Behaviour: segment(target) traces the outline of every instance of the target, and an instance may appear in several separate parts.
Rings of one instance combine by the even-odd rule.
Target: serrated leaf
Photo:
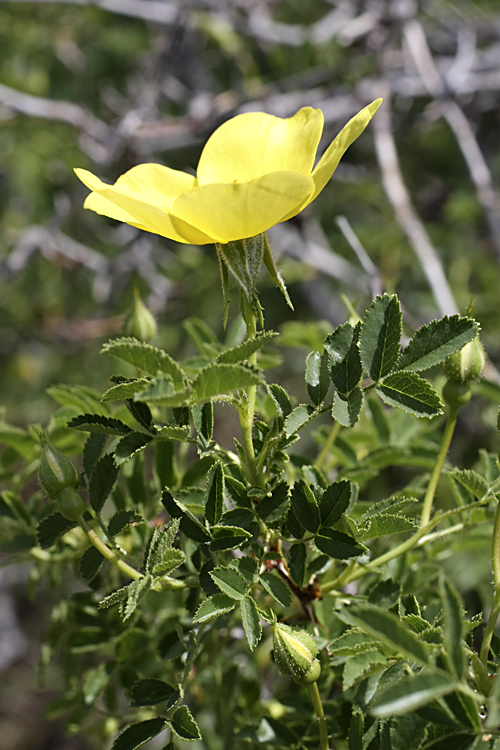
[[[169,574],[174,570],[185,562],[185,555],[182,550],[174,549],[168,549],[163,554],[162,561],[153,566],[152,573],[157,576],[164,576]]]
[[[67,427],[86,432],[109,435],[126,435],[132,432],[131,428],[121,421],[117,419],[96,414],[83,414],[72,419],[67,425]]]
[[[236,600],[241,600],[246,594],[248,590],[248,583],[244,576],[237,570],[231,566],[229,567],[217,567],[209,574],[222,593]]]
[[[131,399],[125,399],[125,405],[132,416],[138,423],[142,427],[150,433],[154,433],[155,431],[152,414],[148,405],[137,400]]]
[[[188,741],[202,740],[198,726],[187,706],[180,706],[175,711],[169,722],[168,722],[172,730],[181,740]]]
[[[148,344],[133,338],[121,338],[106,343],[100,352],[108,354],[116,358],[126,362],[155,377],[160,372],[169,375],[177,388],[182,388],[184,381],[184,374],[181,368],[166,352]]]
[[[373,648],[362,653],[353,654],[346,660],[343,672],[343,690],[347,691],[357,682],[361,680],[376,664],[377,667],[387,662],[387,657],[380,651]]]
[[[196,517],[179,499],[174,497],[170,491],[166,490],[162,493],[162,503],[169,514],[174,518],[180,519],[180,530],[189,538],[202,543],[210,541],[210,535],[205,527]]]
[[[16,426],[0,421],[0,444],[6,445],[10,447],[18,453],[24,458],[28,460],[32,457],[33,452],[33,448],[37,441],[28,431]]]
[[[128,585],[113,592],[107,596],[98,603],[98,609],[106,609],[111,607],[123,601],[127,597],[127,593]]]
[[[259,331],[256,335],[237,346],[223,352],[216,357],[216,362],[224,364],[235,364],[249,359],[255,353],[277,336],[278,332],[268,331]]]
[[[479,325],[473,320],[455,315],[450,317],[446,316],[440,320],[432,321],[429,325],[425,325],[418,329],[409,343],[402,353],[397,369],[415,372],[422,371],[442,362],[451,354],[458,351],[475,338],[479,330]]]
[[[189,426],[179,427],[177,426],[155,423],[154,426],[156,430],[156,435],[154,436],[158,439],[170,440],[184,442],[189,441],[189,436],[190,430]]]
[[[167,527],[157,527],[153,530],[144,554],[144,569],[149,572],[153,570],[153,568],[166,560],[165,555],[170,551],[177,532],[180,525],[180,520],[176,519],[172,519]]]
[[[121,602],[121,613],[124,621],[126,621],[135,611],[141,599],[147,594],[151,587],[153,580],[149,574],[134,581],[126,587],[126,599]]]
[[[175,696],[179,695],[178,691],[167,683],[161,680],[153,678],[147,678],[135,683],[132,687],[131,694],[132,700],[131,704],[134,708],[147,706],[151,706],[171,700]]]
[[[112,662],[102,662],[98,667],[87,673],[82,684],[82,690],[85,706],[92,706],[109,682],[116,664]]]
[[[404,496],[402,497],[393,497],[372,504],[368,510],[362,515],[359,521],[361,525],[365,524],[368,519],[381,513],[387,513],[396,514],[409,505],[415,504],[419,501],[413,497]]]
[[[343,479],[332,483],[325,489],[319,501],[320,514],[322,527],[330,527],[336,524],[347,510],[351,500],[352,486],[350,481]]]
[[[214,425],[213,405],[210,401],[206,403],[194,405],[191,409],[196,432],[207,441],[210,441],[212,437]]]
[[[292,404],[288,395],[284,389],[280,385],[274,384],[269,384],[267,387],[268,391],[276,406],[279,416],[284,419],[292,412]]]
[[[297,432],[311,422],[316,417],[317,412],[311,405],[301,404],[292,410],[285,420],[284,427],[286,436],[289,437],[296,432]]]
[[[319,407],[326,397],[329,386],[329,374],[328,370],[329,360],[329,353],[325,350],[322,355],[315,351],[311,352],[308,356],[306,363],[306,367],[305,378],[307,391],[309,398],[315,407]]]
[[[414,531],[418,526],[418,522],[406,516],[398,514],[381,513],[373,516],[370,520],[367,528],[362,533],[361,538],[363,541],[381,537],[392,534],[402,533],[408,531]]]
[[[306,530],[314,533],[320,528],[320,513],[317,501],[311,490],[303,480],[299,480],[294,486],[291,493],[291,505],[298,521],[303,525]]]
[[[266,571],[260,575],[260,581],[264,589],[283,607],[290,607],[292,600],[292,595],[290,589],[284,581],[276,574],[270,571]]]
[[[488,493],[488,485],[485,479],[475,471],[467,469],[461,470],[455,468],[450,473],[451,476],[463,486],[471,492],[473,496],[480,500]]]
[[[366,553],[366,548],[352,537],[339,531],[328,528],[320,528],[319,533],[315,536],[314,541],[318,549],[334,559],[349,559]]]
[[[406,677],[377,694],[371,706],[373,713],[380,717],[391,717],[416,711],[429,703],[453,692],[457,687],[457,683],[448,675],[442,672],[425,671],[410,677]]]
[[[343,426],[348,427],[354,427],[359,418],[363,404],[364,394],[360,388],[356,387],[348,394],[336,393],[332,409],[332,417]]]
[[[363,744],[364,726],[364,717],[362,712],[358,706],[353,706],[349,732],[349,750],[363,750],[364,746]]]
[[[213,551],[219,551],[235,549],[239,547],[252,537],[252,533],[240,527],[233,526],[219,525],[211,528],[212,540],[210,544],[210,549]]]
[[[432,417],[443,413],[442,404],[438,395],[428,382],[413,372],[401,371],[388,376],[376,388],[377,392],[385,403],[399,408],[418,417]]]
[[[307,558],[307,548],[305,544],[301,542],[291,545],[289,552],[289,560],[288,564],[291,578],[300,588],[302,587],[305,575],[306,562]]]
[[[82,412],[99,413],[106,413],[107,409],[101,402],[101,397],[97,391],[84,385],[76,385],[58,384],[48,387],[46,392],[60,404],[63,406],[67,406],[75,408]]]
[[[330,377],[337,391],[346,395],[358,386],[362,375],[362,368],[358,344],[360,324],[355,327],[346,322],[344,325],[338,326],[336,330],[325,338],[324,346],[330,357]]]
[[[86,476],[90,477],[96,463],[101,456],[107,440],[107,435],[101,434],[91,433],[86,441],[83,452],[83,466]]]
[[[73,528],[77,525],[76,521],[71,521],[62,516],[61,514],[56,512],[45,517],[37,526],[37,537],[38,545],[43,549],[48,549],[54,545],[65,533]]]
[[[205,517],[209,525],[216,525],[221,518],[224,506],[224,477],[223,468],[221,462],[216,462],[210,469],[207,478],[204,501],[204,507]]]
[[[134,750],[140,747],[153,738],[160,734],[167,725],[167,721],[162,718],[154,718],[131,725],[120,734],[115,740],[111,750]]]
[[[463,678],[466,665],[466,657],[462,640],[464,636],[464,628],[463,624],[465,617],[461,601],[455,588],[449,579],[442,575],[440,578],[440,594],[443,605],[444,625],[443,630],[445,647],[448,661],[453,675],[460,680]]]
[[[126,528],[131,525],[139,523],[145,523],[145,519],[135,511],[129,510],[120,510],[113,515],[109,521],[107,531],[108,537],[111,538],[119,534]]]
[[[101,400],[103,402],[118,400],[132,399],[143,391],[149,386],[151,381],[145,378],[139,378],[130,380],[123,378],[121,382],[111,387],[102,395]]]
[[[236,600],[224,594],[215,594],[215,595],[203,601],[193,617],[193,622],[200,623],[207,622],[231,611],[236,605]]]
[[[372,302],[365,315],[360,335],[360,348],[361,360],[364,368],[371,378],[376,382],[390,373],[394,368],[399,357],[402,326],[402,316],[400,306],[396,295],[385,295],[379,296]]]
[[[89,483],[89,499],[92,507],[96,513],[100,513],[108,496],[113,488],[118,476],[118,468],[115,466],[112,454],[106,454],[96,462]]]
[[[419,637],[415,634],[391,612],[370,604],[354,604],[342,610],[342,615],[349,623],[358,627],[372,635],[393,649],[399,654],[422,665],[426,665],[429,661],[429,655],[426,647]]]
[[[78,571],[81,577],[88,583],[92,581],[98,573],[105,559],[99,551],[91,545],[83,554],[78,563]]]
[[[115,466],[118,467],[122,465],[132,458],[135,455],[146,448],[153,438],[140,432],[131,432],[130,434],[122,438],[117,444],[115,449],[114,460]]]
[[[238,364],[225,364],[213,363],[199,371],[192,385],[195,401],[207,401],[217,396],[229,393],[234,390],[248,387],[259,384],[262,380],[261,374],[248,367]]]
[[[191,403],[193,396],[193,389],[189,385],[179,390],[175,390],[172,380],[166,376],[158,376],[150,381],[147,387],[136,393],[135,398],[136,402],[152,402],[157,406],[184,407]]]
[[[272,492],[260,500],[257,506],[257,512],[260,518],[264,520],[267,525],[272,524],[281,519],[286,513],[289,507],[290,502],[288,485],[284,480],[276,485]]]
[[[253,651],[259,642],[262,636],[262,627],[260,621],[260,616],[258,612],[257,606],[254,600],[251,596],[246,596],[241,599],[240,604],[241,613],[243,626],[250,650]]]

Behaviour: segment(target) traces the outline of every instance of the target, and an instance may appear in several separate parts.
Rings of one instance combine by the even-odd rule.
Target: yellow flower
[[[291,118],[283,119],[259,112],[238,115],[221,125],[207,141],[200,158],[196,177],[158,164],[144,164],[134,167],[119,178],[113,186],[106,184],[86,170],[76,169],[76,174],[92,192],[85,201],[84,207],[106,216],[182,243],[194,244],[225,243],[255,236],[296,215],[314,200],[330,179],[345,151],[360,136],[383,100],[378,99],[362,110],[348,122],[314,167],[316,153],[323,129],[323,113],[318,109],[302,108]]]

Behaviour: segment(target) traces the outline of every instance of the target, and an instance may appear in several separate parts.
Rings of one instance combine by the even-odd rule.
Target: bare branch
[[[379,271],[372,261],[359,239],[352,228],[346,216],[337,216],[336,222],[357,258],[368,275],[370,280],[370,285],[372,297],[382,294],[384,287],[383,281]]]
[[[179,9],[179,4],[156,0],[124,0],[50,0],[51,3],[55,3],[68,5],[89,6],[96,6],[104,10],[114,13],[161,24],[170,25],[176,21]],[[8,0],[9,3],[18,2],[33,2],[46,3],[48,0]]]

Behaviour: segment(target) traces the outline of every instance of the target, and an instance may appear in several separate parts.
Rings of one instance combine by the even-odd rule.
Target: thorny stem
[[[317,682],[309,684],[312,701],[318,721],[320,737],[320,746],[321,750],[329,750],[328,734],[328,730],[321,700],[317,684]]]
[[[124,574],[135,580],[137,580],[143,576],[140,573],[121,559],[106,545],[92,528],[80,517],[78,523],[89,540],[97,550],[101,553],[103,557]]]
[[[335,421],[332,426],[323,447],[316,460],[314,464],[315,468],[322,469],[324,463],[335,441],[340,430],[341,426],[339,422]]]
[[[450,406],[448,416],[439,451],[429,482],[424,499],[423,508],[421,518],[421,527],[425,527],[429,522],[432,510],[432,506],[436,490],[443,466],[453,435],[456,424],[459,406]]]
[[[480,654],[480,658],[486,669],[490,646],[497,621],[500,614],[500,501],[497,505],[494,524],[492,543],[492,559],[493,581],[495,592],[492,608],[485,629]]]
[[[249,481],[255,486],[263,486],[263,479],[261,474],[257,470],[257,466],[254,449],[252,433],[255,410],[256,394],[256,385],[251,385],[246,390],[246,399],[238,409],[240,420],[243,450],[245,454],[247,474]],[[244,313],[246,328],[247,339],[253,338],[256,334],[256,319],[250,304],[245,297],[244,302]],[[254,353],[249,359],[250,364],[257,365],[257,353]]]

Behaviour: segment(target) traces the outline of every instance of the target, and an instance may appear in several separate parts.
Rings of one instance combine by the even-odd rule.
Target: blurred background
[[[347,318],[346,301],[362,313],[372,296],[383,291],[399,293],[409,331],[441,314],[465,313],[472,297],[490,362],[490,377],[495,380],[500,362],[500,205],[497,190],[500,172],[500,8],[497,0],[169,0],[66,0],[29,2],[0,0],[0,402],[9,423],[47,422],[56,405],[45,390],[56,382],[83,383],[104,391],[112,364],[98,354],[102,341],[119,333],[136,286],[159,321],[158,343],[179,359],[193,351],[181,321],[193,316],[203,319],[221,336],[223,309],[214,247],[191,247],[144,233],[81,209],[87,191],[74,175],[73,166],[87,168],[109,183],[135,164],[151,160],[181,170],[194,170],[204,143],[216,127],[235,114],[256,109],[287,118],[306,105],[322,108],[326,120],[320,154],[350,117],[372,100],[383,95],[385,103],[362,137],[351,147],[322,196],[297,218],[270,231],[270,237],[297,312],[290,312],[266,275],[261,286],[267,327],[282,331],[283,372],[291,392],[303,397],[302,375],[306,353],[320,344],[325,333]],[[23,571],[3,568],[1,602],[0,677],[0,750],[50,750],[86,748],[83,740],[61,738],[57,725],[43,724],[48,692],[37,693],[35,667],[39,656],[37,608],[10,595],[23,582]],[[484,446],[497,451],[494,434],[495,405],[470,406],[468,451]],[[289,348],[291,330],[304,347]]]

